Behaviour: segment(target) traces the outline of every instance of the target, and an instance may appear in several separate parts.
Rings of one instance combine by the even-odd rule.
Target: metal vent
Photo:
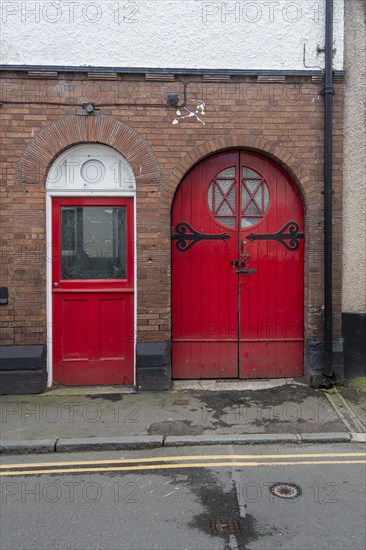
[[[241,532],[240,525],[238,520],[230,519],[232,520],[214,520],[210,522],[211,531],[214,535],[233,534],[240,534]]]
[[[58,77],[58,72],[54,71],[28,71],[28,78],[33,79],[57,79]]]
[[[229,82],[231,81],[231,77],[230,75],[220,74],[203,74],[202,78],[204,82]]]
[[[89,72],[87,73],[89,81],[90,80],[117,80],[118,76],[116,72]]]
[[[257,78],[257,82],[277,83],[281,83],[285,82],[286,77],[285,76],[277,75],[258,75]]]
[[[163,81],[170,82],[175,80],[175,78],[174,74],[166,74],[150,73],[146,73],[145,76],[145,80],[148,81]]]

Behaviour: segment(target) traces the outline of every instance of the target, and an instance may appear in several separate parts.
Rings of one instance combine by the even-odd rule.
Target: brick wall
[[[123,154],[133,167],[137,182],[138,341],[170,340],[170,212],[174,193],[182,178],[195,163],[218,150],[244,147],[259,151],[283,165],[300,188],[304,198],[306,223],[305,298],[305,336],[316,340],[322,338],[323,274],[323,98],[319,94],[322,84],[318,78],[288,76],[283,82],[257,81],[256,77],[231,77],[230,82],[205,82],[201,76],[176,77],[174,81],[146,81],[143,75],[119,75],[115,81],[91,81],[83,73],[63,74],[53,80],[32,80],[19,73],[3,73],[0,80],[2,106],[0,110],[1,130],[1,199],[0,212],[1,248],[0,286],[9,286],[9,305],[0,307],[1,344],[46,343],[46,254],[45,211],[45,179],[48,168],[57,155],[71,145],[87,141],[96,141],[113,146]],[[337,79],[334,103],[334,321],[335,338],[340,337],[341,295],[341,234],[342,130],[343,82]],[[194,111],[198,100],[206,102],[204,126],[193,117],[172,125],[176,109],[165,107],[165,94],[175,92],[183,102],[185,89],[187,98],[186,106]],[[77,112],[85,101],[94,101],[102,116],[78,116]]]

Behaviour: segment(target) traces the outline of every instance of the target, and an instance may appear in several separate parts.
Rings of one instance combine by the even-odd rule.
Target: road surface
[[[335,445],[216,446],[170,448],[136,452],[118,452],[15,456],[3,456],[1,460],[1,523],[0,550],[154,550],[266,550],[366,550],[365,516],[365,488],[366,470],[365,447],[361,444],[339,444]]]

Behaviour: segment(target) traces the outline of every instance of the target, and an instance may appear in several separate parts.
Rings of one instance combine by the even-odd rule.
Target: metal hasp
[[[232,238],[227,233],[219,234],[202,234],[196,231],[186,222],[181,222],[176,225],[175,229],[176,233],[174,233],[174,227],[171,227],[171,239],[176,241],[176,247],[178,251],[184,252],[188,250],[197,242],[203,240],[226,240]]]
[[[246,274],[250,275],[252,274],[256,274],[257,270],[256,269],[248,268],[246,269],[237,271],[238,274]]]
[[[324,117],[324,308],[325,358],[325,367],[324,374],[330,377],[334,375],[333,368],[333,338],[332,275],[332,164],[332,122],[334,86],[333,85],[333,0],[326,0],[325,29],[325,57],[324,88],[321,93],[324,97],[325,102]]]

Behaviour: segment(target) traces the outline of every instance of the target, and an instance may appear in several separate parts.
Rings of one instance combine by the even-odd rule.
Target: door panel
[[[123,337],[124,331],[124,327],[132,325],[132,319],[128,317],[131,310],[131,296],[128,294],[119,298],[115,296],[112,298],[108,295],[104,298],[100,296],[99,303],[99,314],[101,329],[101,335],[99,343],[100,347],[99,352],[99,357],[103,359],[109,359],[121,357],[125,357],[126,351],[126,343]]]
[[[173,375],[177,378],[228,378],[237,377],[238,372],[237,355],[237,311],[236,304],[238,289],[238,279],[229,261],[237,256],[236,229],[221,226],[209,212],[207,204],[208,190],[214,175],[230,166],[235,166],[237,162],[237,153],[220,155],[195,167],[184,180],[178,190],[174,202],[172,217],[173,229],[181,222],[188,222],[191,229],[186,228],[184,235],[203,235],[223,237],[227,236],[226,240],[221,238],[186,241],[187,248],[181,251],[178,246],[184,247],[183,241],[173,238],[172,297],[174,305],[172,313]]]
[[[53,254],[52,278],[53,334],[53,362],[54,378],[57,382],[67,385],[132,384],[134,380],[134,296],[133,229],[133,198],[93,198],[54,198],[52,205]]]
[[[248,378],[301,376],[303,372],[303,207],[299,192],[285,171],[267,158],[252,152],[240,151],[218,154],[197,166],[188,174],[177,191],[172,210],[172,255],[173,377],[178,378]],[[234,181],[229,178],[234,166]]]
[[[291,246],[290,239],[286,238],[286,230],[282,241],[269,237],[275,235],[285,227],[288,222],[293,221],[303,228],[303,208],[300,194],[287,173],[275,164],[255,153],[241,152],[240,157],[240,169],[242,173],[244,166],[264,177],[269,193],[268,208],[264,216],[253,225],[240,230],[240,239],[245,241],[244,249],[248,256],[246,267],[256,269],[256,274],[240,276],[240,378],[284,377],[303,376],[303,269],[304,243],[302,237],[297,240],[298,247],[290,250],[284,245]]]
[[[80,360],[87,360],[89,355],[88,346],[81,344],[86,343],[87,339],[86,331],[87,327],[85,320],[90,318],[90,304],[88,298],[82,299],[71,296],[69,299],[67,295],[57,294],[54,297],[54,304],[56,312],[62,313],[58,319],[63,319],[62,327],[56,322],[54,326],[55,339],[63,341],[60,347],[61,355],[61,361]]]

